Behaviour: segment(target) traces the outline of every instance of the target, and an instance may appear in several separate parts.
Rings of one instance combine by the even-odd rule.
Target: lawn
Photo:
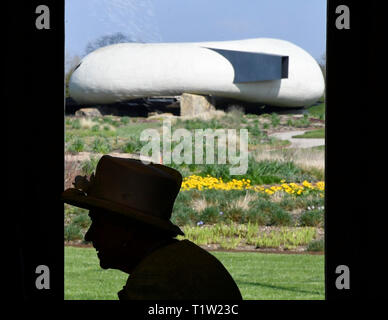
[[[230,175],[231,163],[201,163],[165,164],[180,171],[185,179],[173,209],[172,222],[184,229],[189,239],[198,244],[216,244],[225,249],[239,248],[251,246],[263,249],[323,251],[322,235],[324,212],[324,146],[307,149],[284,148],[290,142],[274,139],[270,132],[286,130],[291,131],[301,128],[309,128],[311,137],[324,137],[325,103],[310,106],[302,118],[291,114],[244,114],[243,109],[233,108],[222,115],[207,119],[177,119],[171,123],[171,132],[183,127],[191,132],[197,129],[249,129],[248,147],[250,154],[246,173],[242,175]],[[294,254],[277,254],[222,252],[212,251],[214,255],[220,259],[232,274],[241,290],[244,299],[258,300],[265,299],[324,299],[324,255]],[[162,131],[162,118],[122,117],[107,115],[94,118],[66,117],[66,154],[89,153],[89,160],[67,160],[68,188],[76,175],[89,175],[94,171],[101,154],[114,153],[137,156],[145,142],[139,140],[142,131],[150,128]],[[116,300],[118,292],[126,282],[127,275],[117,270],[101,270],[94,249],[66,247],[65,299],[106,300]],[[65,241],[81,242],[90,224],[87,210],[65,205]],[[214,155],[218,159],[219,148],[215,148]],[[172,150],[179,142],[172,141]]]
[[[238,252],[211,252],[222,262],[232,275],[240,289],[244,300],[324,300],[324,255],[294,254],[273,254]],[[125,273],[115,270],[104,270],[100,268],[94,249],[87,248],[65,247],[65,300],[117,300],[117,293],[126,282],[127,277]]]
[[[324,118],[325,120],[325,103],[323,102],[321,103],[319,103],[308,108],[307,109],[308,112],[311,116],[316,117],[323,120]]]
[[[322,129],[312,130],[308,131],[303,134],[299,135],[296,135],[292,137],[294,138],[325,138],[325,130],[324,128],[320,128]]]

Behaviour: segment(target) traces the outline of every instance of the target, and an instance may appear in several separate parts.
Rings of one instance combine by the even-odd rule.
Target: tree
[[[77,55],[72,56],[67,52],[66,51],[65,59],[66,63],[65,70],[65,88],[66,98],[69,97],[69,93],[68,88],[71,75],[76,67],[78,66],[81,60],[81,58]]]
[[[326,82],[326,53],[324,53],[321,57],[320,61],[318,62],[320,67],[325,80]]]
[[[88,43],[85,50],[86,54],[88,54],[93,51],[101,47],[102,47],[118,43],[135,42],[128,36],[120,32],[116,33],[102,36],[93,41]]]
[[[326,83],[326,53],[324,53],[321,57],[320,61],[318,63],[321,69],[324,79],[325,83]],[[320,100],[320,101],[324,102],[325,100],[325,93],[324,93]]]

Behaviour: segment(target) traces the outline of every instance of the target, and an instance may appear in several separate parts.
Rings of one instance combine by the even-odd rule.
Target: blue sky
[[[65,0],[65,42],[66,52],[70,55],[84,55],[86,45],[100,36],[120,32],[129,36],[133,39],[145,42],[177,42],[233,40],[250,38],[269,37],[287,40],[296,44],[308,51],[313,57],[319,60],[326,50],[326,0],[155,0]]]

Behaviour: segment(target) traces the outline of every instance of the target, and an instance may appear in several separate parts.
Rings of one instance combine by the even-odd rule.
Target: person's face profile
[[[112,223],[111,219],[107,218],[106,213],[101,212],[94,210],[90,210],[89,215],[92,222],[89,229],[85,235],[85,240],[92,242],[93,246],[96,250],[100,263],[101,268],[105,269],[112,268],[117,268],[121,265],[126,247],[128,243],[131,239],[130,232],[117,224]]]

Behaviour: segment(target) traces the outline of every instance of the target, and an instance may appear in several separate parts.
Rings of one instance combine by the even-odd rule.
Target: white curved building
[[[320,68],[314,58],[304,50],[288,41],[266,38],[213,42],[183,43],[121,43],[100,48],[84,57],[71,76],[69,87],[70,96],[80,104],[105,104],[151,96],[172,96],[188,93],[217,96],[284,107],[299,107],[314,104],[324,93],[324,79]]]

